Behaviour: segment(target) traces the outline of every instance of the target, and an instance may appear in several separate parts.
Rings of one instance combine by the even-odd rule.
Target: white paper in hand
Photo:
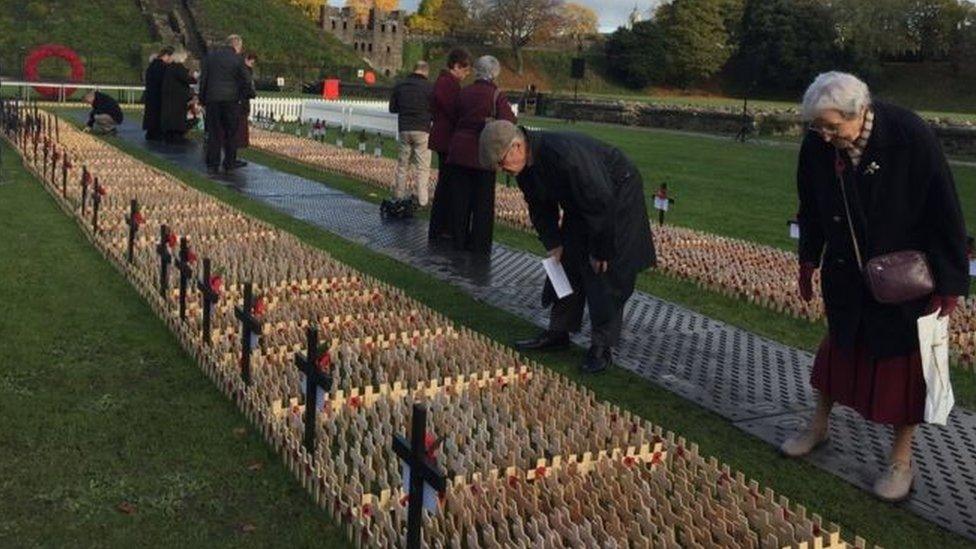
[[[435,490],[429,485],[424,483],[423,506],[424,508],[432,512],[437,512],[438,508],[438,496]],[[405,494],[409,494],[411,467],[401,460],[401,465],[403,481],[403,489]]]
[[[939,310],[930,315],[921,317],[917,321],[923,372],[926,384],[926,398],[924,416],[926,422],[941,425],[945,425],[954,403],[954,397],[949,375],[948,330],[948,317],[939,318]]]
[[[666,198],[662,198],[655,195],[654,204],[655,209],[662,211],[668,211],[669,208],[670,200]]]
[[[800,239],[800,229],[799,224],[793,221],[789,221],[789,234],[790,238],[795,239]]]
[[[558,298],[561,299],[573,293],[572,288],[565,271],[560,261],[553,257],[548,257],[542,262],[546,273],[553,287]]]
[[[976,259],[971,259],[969,263],[969,273],[971,277],[976,277]]]

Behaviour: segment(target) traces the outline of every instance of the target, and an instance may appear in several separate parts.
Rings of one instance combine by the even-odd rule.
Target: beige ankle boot
[[[814,431],[809,425],[804,430],[796,432],[784,441],[781,445],[779,449],[782,455],[792,458],[798,458],[807,455],[829,439],[826,429],[822,434]]]
[[[910,462],[896,461],[891,463],[882,475],[877,478],[874,485],[874,493],[880,499],[887,502],[898,502],[903,501],[908,498],[913,483],[914,475]]]

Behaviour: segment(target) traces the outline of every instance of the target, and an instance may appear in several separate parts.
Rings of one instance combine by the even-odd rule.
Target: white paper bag
[[[917,321],[923,372],[926,384],[926,398],[924,416],[925,422],[941,425],[945,425],[951,410],[954,405],[954,397],[949,375],[948,330],[948,317],[939,318],[939,310],[929,315],[921,317]]]
[[[543,266],[548,277],[558,298],[561,299],[573,293],[572,288],[565,271],[560,261],[553,257],[549,257],[543,260]]]

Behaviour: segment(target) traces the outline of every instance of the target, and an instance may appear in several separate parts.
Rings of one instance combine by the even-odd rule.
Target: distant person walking
[[[415,189],[413,194],[420,206],[426,206],[428,202],[431,154],[428,145],[429,134],[432,120],[430,106],[433,88],[428,80],[429,69],[427,61],[416,62],[413,72],[394,86],[389,105],[389,112],[398,114],[399,153],[395,176],[394,199],[401,200],[409,197],[408,182],[409,176],[414,176]]]
[[[493,81],[500,75],[501,65],[495,57],[486,55],[477,59],[473,65],[476,81],[460,91],[455,109],[457,122],[456,128],[452,136],[448,161],[452,166],[451,184],[452,188],[454,248],[482,254],[490,253],[492,245],[495,205],[495,166],[483,167],[479,158],[479,136],[487,121],[499,119],[515,123],[516,118],[506,97]]]
[[[206,158],[207,169],[211,173],[216,173],[221,166],[227,171],[234,170],[247,164],[237,160],[237,140],[235,139],[239,122],[240,100],[253,85],[250,73],[247,69],[242,55],[243,41],[239,35],[230,35],[226,41],[226,45],[215,49],[204,60],[200,77],[199,96],[206,109],[206,131],[207,135]],[[221,159],[221,149],[223,149],[223,159]]]
[[[452,223],[451,172],[448,156],[451,141],[457,121],[456,102],[461,89],[460,83],[470,74],[471,56],[467,50],[458,48],[451,51],[448,56],[446,68],[441,71],[434,85],[430,106],[432,125],[428,143],[429,149],[438,152],[438,176],[430,212],[429,239],[433,240],[444,237],[453,237]]]
[[[91,108],[86,126],[87,130],[100,135],[113,134],[117,133],[117,125],[122,123],[124,119],[122,111],[117,101],[113,98],[99,91],[93,91],[87,93],[84,98],[85,102],[91,105]]]
[[[143,127],[146,140],[159,140],[163,138],[161,126],[162,92],[163,81],[167,66],[171,63],[174,49],[168,46],[161,49],[146,69],[144,79],[145,90],[143,97],[144,102]]]
[[[191,85],[195,82],[184,63],[188,54],[182,50],[173,54],[171,63],[167,66],[163,82],[162,93],[161,126],[167,143],[180,143],[185,141],[185,135],[189,128],[187,121],[187,113],[194,95]]]
[[[797,175],[800,233],[798,286],[802,300],[813,299],[813,273],[819,268],[829,330],[815,357],[810,380],[818,395],[817,407],[808,426],[782,443],[781,452],[788,457],[804,456],[828,439],[829,416],[834,403],[850,406],[870,422],[891,425],[895,431],[888,466],[873,484],[876,497],[889,502],[907,499],[914,479],[911,445],[916,426],[924,421],[926,394],[917,324],[919,316],[941,310],[940,316],[949,316],[969,289],[964,220],[953,177],[937,137],[925,121],[909,110],[873,100],[866,84],[851,74],[832,72],[819,75],[803,95],[802,114],[811,125],[799,152]],[[866,280],[864,264],[877,257],[907,251],[921,252],[934,281],[934,294],[904,301],[879,301]],[[905,283],[909,277],[899,276],[891,281]]]

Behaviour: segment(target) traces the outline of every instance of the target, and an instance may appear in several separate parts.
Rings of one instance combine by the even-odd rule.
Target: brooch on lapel
[[[865,168],[864,173],[866,175],[873,175],[880,170],[881,166],[876,162],[873,161]]]

